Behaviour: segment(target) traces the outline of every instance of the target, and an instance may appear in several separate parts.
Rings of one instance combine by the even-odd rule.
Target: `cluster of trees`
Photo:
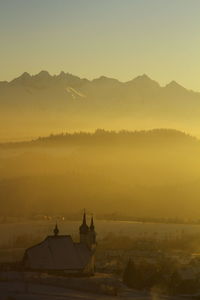
[[[199,291],[200,282],[200,278],[183,279],[180,274],[177,267],[171,262],[165,262],[157,264],[152,264],[145,262],[139,264],[135,264],[132,260],[129,260],[127,265],[124,271],[123,278],[123,282],[130,288],[141,290],[151,290],[157,292],[168,294],[193,294]]]
[[[106,144],[110,144],[115,143],[123,145],[123,143],[128,144],[146,143],[149,144],[157,142],[176,142],[183,142],[186,144],[199,144],[196,138],[185,133],[174,129],[160,129],[146,130],[135,131],[121,130],[119,131],[99,129],[93,132],[86,132],[82,131],[71,133],[66,132],[58,134],[52,134],[46,137],[40,137],[34,140],[26,142],[16,142],[1,144],[2,148],[9,146],[19,147],[26,146],[30,147],[34,145],[57,145],[61,144],[77,146],[75,145],[82,145],[86,144],[90,145],[98,143]]]
[[[166,143],[174,141],[175,142],[193,143],[198,141],[196,138],[186,134],[183,132],[173,129],[156,129],[150,130],[130,131],[126,130],[114,131],[115,130],[110,131],[102,129],[98,129],[94,132],[80,132],[70,133],[52,134],[47,137],[41,137],[31,143],[35,144],[52,144],[57,143],[74,144],[72,145],[80,144],[84,144],[107,143],[111,143],[115,142],[120,143],[131,143],[135,144],[143,142],[148,143],[165,141]]]

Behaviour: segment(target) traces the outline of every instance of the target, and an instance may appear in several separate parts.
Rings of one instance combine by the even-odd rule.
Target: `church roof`
[[[39,244],[27,249],[25,253],[24,260],[26,267],[33,269],[60,270],[83,270],[90,261],[92,254],[91,250],[84,244],[80,243],[74,243],[70,235],[59,235],[57,236],[49,236],[43,241]]]

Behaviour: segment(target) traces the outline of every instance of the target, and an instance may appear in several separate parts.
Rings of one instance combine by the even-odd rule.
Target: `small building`
[[[73,273],[81,274],[85,274],[89,275],[94,273],[94,260],[96,245],[96,234],[93,220],[92,216],[90,226],[87,225],[86,220],[86,214],[84,211],[83,221],[79,229],[80,237],[80,242],[73,242],[71,235],[59,235],[59,230],[57,224],[54,229],[53,235],[47,236],[45,240],[38,244],[32,247],[28,248],[25,252],[23,259],[23,267],[28,270],[43,271],[62,271],[66,273],[75,274]]]

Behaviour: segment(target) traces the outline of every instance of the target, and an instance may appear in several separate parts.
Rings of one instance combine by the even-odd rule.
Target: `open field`
[[[43,240],[47,236],[52,234],[55,223],[51,221],[26,221],[28,222],[4,224],[0,224],[0,234],[1,238],[0,245],[0,262],[18,261],[22,259],[26,247],[28,247]],[[200,225],[188,224],[169,224],[149,223],[145,223],[121,221],[104,221],[96,220],[95,225],[98,242],[100,243],[102,238],[110,234],[113,234],[117,236],[128,236],[133,238],[135,237],[163,239],[168,238],[180,237],[183,235],[200,235]],[[58,222],[60,234],[70,234],[75,240],[79,239],[79,231],[80,221],[61,221],[63,222]],[[25,247],[24,243],[24,239],[26,243]],[[15,244],[17,239],[17,245]]]
[[[108,234],[111,233],[118,235],[124,235],[132,237],[136,237],[141,236],[151,237],[156,236],[157,238],[161,238],[177,236],[183,234],[200,234],[200,225],[190,224],[172,224],[150,223],[145,223],[126,221],[113,221],[95,220],[95,226],[99,241]],[[0,235],[1,237],[0,246],[5,245],[12,247],[13,242],[16,237],[21,235],[40,236],[45,237],[52,234],[53,229],[55,225],[54,221],[30,221],[25,222],[4,224],[0,224]],[[78,236],[79,232],[79,227],[81,223],[81,219],[80,221],[64,221],[58,222],[59,229],[61,234],[69,234],[74,237]]]

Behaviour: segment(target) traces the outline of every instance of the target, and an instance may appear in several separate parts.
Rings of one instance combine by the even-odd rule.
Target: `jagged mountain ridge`
[[[83,79],[68,73],[61,72],[60,74],[51,76],[46,70],[32,76],[25,72],[19,77],[9,82],[0,82],[0,108],[6,108],[12,110],[18,108],[27,110],[32,109],[39,110],[51,110],[62,111],[71,107],[85,109],[93,112],[97,109],[101,111],[109,110],[115,113],[126,111],[125,113],[131,112],[130,109],[137,113],[143,113],[147,110],[150,113],[158,109],[160,105],[161,110],[168,108],[169,104],[173,106],[171,108],[177,110],[177,105],[186,105],[187,109],[194,105],[200,106],[200,93],[190,91],[184,88],[174,81],[162,88],[156,81],[151,79],[146,75],[139,76],[132,80],[124,83],[117,80],[103,76],[93,80]],[[198,103],[195,102],[198,98]]]
[[[180,91],[198,96],[200,96],[200,93],[195,92],[188,90],[180,85],[176,81],[172,81],[164,87],[161,87],[157,82],[153,80],[145,74],[137,77],[131,80],[126,82],[122,82],[116,79],[104,76],[91,80],[90,80],[73,75],[69,73],[64,73],[63,71],[58,75],[51,75],[46,71],[42,71],[35,75],[30,75],[29,73],[25,72],[20,76],[10,81],[0,81],[0,88],[7,88],[5,89],[14,88],[24,88],[41,89],[45,89],[52,88],[52,86],[62,88],[62,87],[67,88],[71,87],[71,88],[83,90],[90,90],[91,87],[98,89],[100,88],[103,89],[103,88],[112,89],[112,90],[121,88],[124,93],[131,88],[132,92],[135,90],[146,90],[149,92],[153,90],[156,91],[160,90],[164,91],[169,90],[176,92]],[[84,96],[90,97],[90,92]]]
[[[188,90],[174,81],[163,87],[146,75],[139,76],[127,82],[122,82],[116,79],[106,77],[102,76],[96,79],[90,80],[67,73],[62,72],[58,75],[51,75],[46,71],[42,71],[34,76],[26,72],[9,82],[0,82],[0,108],[1,126],[0,135],[10,136],[10,124],[22,134],[25,136],[35,135],[46,135],[55,130],[62,128],[69,130],[74,130],[81,129],[86,130],[101,127],[113,129],[120,129],[124,128],[132,130],[137,129],[146,129],[156,127],[176,128],[182,130],[190,131],[194,133],[199,130],[200,100],[200,93]]]

